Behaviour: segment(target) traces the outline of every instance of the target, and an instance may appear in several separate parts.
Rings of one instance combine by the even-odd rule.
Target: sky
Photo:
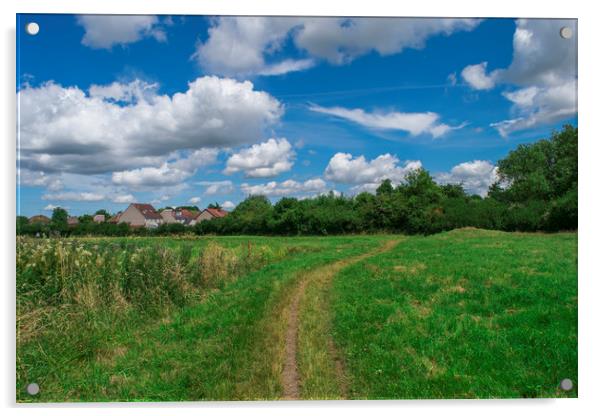
[[[262,194],[275,201],[285,196],[309,198],[331,191],[348,195],[373,191],[386,177],[398,185],[412,169],[426,168],[438,183],[461,183],[468,192],[483,195],[497,178],[497,162],[520,144],[536,142],[568,123],[577,126],[577,25],[575,20],[263,17],[49,15],[17,15],[17,100],[18,106],[17,215],[49,214],[60,205],[76,216],[103,208],[116,214],[133,202],[152,203],[155,207],[196,205],[202,208],[215,201],[230,211],[248,195]],[[30,36],[25,29],[29,22],[39,23],[39,33]],[[569,40],[559,35],[563,26],[573,29]]]

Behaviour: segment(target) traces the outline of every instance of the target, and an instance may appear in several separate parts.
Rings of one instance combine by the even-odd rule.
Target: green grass
[[[137,401],[222,400],[276,398],[282,393],[279,381],[282,364],[273,360],[281,354],[282,342],[277,323],[282,300],[299,274],[335,260],[359,254],[379,244],[379,237],[337,237],[336,238],[256,239],[272,247],[289,246],[286,257],[227,284],[222,289],[209,291],[198,303],[173,310],[154,321],[142,316],[128,315],[128,319],[110,320],[96,314],[76,329],[94,337],[92,341],[75,334],[62,334],[61,342],[51,330],[46,337],[38,337],[20,345],[18,352],[18,401]],[[33,398],[24,394],[25,385],[33,380],[41,385],[41,393]],[[246,246],[247,238],[219,238],[220,243]]]
[[[551,234],[529,234],[494,232],[477,230],[458,230],[433,236],[409,238],[394,250],[349,267],[336,277],[333,290],[334,338],[345,359],[352,398],[389,399],[462,398],[577,397],[577,387],[567,394],[557,388],[562,379],[569,378],[577,383],[577,236],[573,233]]]
[[[577,237],[575,233],[545,234],[506,233],[478,230],[460,230],[427,237],[375,236],[317,237],[88,238],[67,240],[75,246],[81,244],[96,253],[83,262],[68,249],[25,252],[37,266],[27,267],[29,259],[18,259],[17,292],[17,402],[236,400],[277,399],[283,397],[282,376],[285,358],[285,337],[291,301],[302,280],[307,282],[299,306],[297,357],[301,398],[453,398],[576,397],[577,389],[564,393],[557,388],[561,379],[570,378],[577,384]],[[137,246],[138,259],[124,263],[122,250]],[[26,384],[37,381],[42,390],[33,398],[25,393]],[[342,366],[335,365],[335,358],[342,358]],[[103,267],[94,266],[101,256]],[[401,241],[392,249],[391,240]]]

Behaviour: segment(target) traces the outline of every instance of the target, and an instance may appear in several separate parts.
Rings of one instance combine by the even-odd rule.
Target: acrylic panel
[[[279,17],[17,14],[17,145],[16,373],[17,402],[46,402],[550,398],[577,397],[577,23],[575,19]]]

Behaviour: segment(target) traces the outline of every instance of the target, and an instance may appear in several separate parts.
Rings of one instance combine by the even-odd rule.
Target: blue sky
[[[132,202],[151,202],[157,207],[218,202],[231,209],[249,194],[265,194],[275,201],[283,196],[310,197],[330,190],[349,194],[373,190],[384,177],[399,183],[412,168],[425,167],[440,183],[462,183],[468,191],[483,195],[496,177],[496,162],[519,144],[542,139],[566,123],[577,124],[576,21],[564,20],[462,19],[228,18],[197,16],[116,16],[18,15],[17,76],[19,111],[19,168],[18,211],[19,215],[49,214],[54,206],[63,206],[74,216],[104,208],[116,213]],[[37,21],[41,31],[33,37],[25,32],[26,23]],[[566,25],[574,30],[572,39],[560,38],[559,30]]]

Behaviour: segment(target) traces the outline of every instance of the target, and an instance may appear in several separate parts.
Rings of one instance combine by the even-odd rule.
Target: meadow
[[[577,397],[577,233],[540,234],[462,229],[430,236],[366,235],[327,237],[108,237],[37,239],[26,237],[17,238],[17,402],[308,399],[512,398],[531,397]],[[568,393],[557,388],[562,378],[571,378],[576,387]],[[24,389],[31,381],[40,384],[40,394],[30,397]]]

